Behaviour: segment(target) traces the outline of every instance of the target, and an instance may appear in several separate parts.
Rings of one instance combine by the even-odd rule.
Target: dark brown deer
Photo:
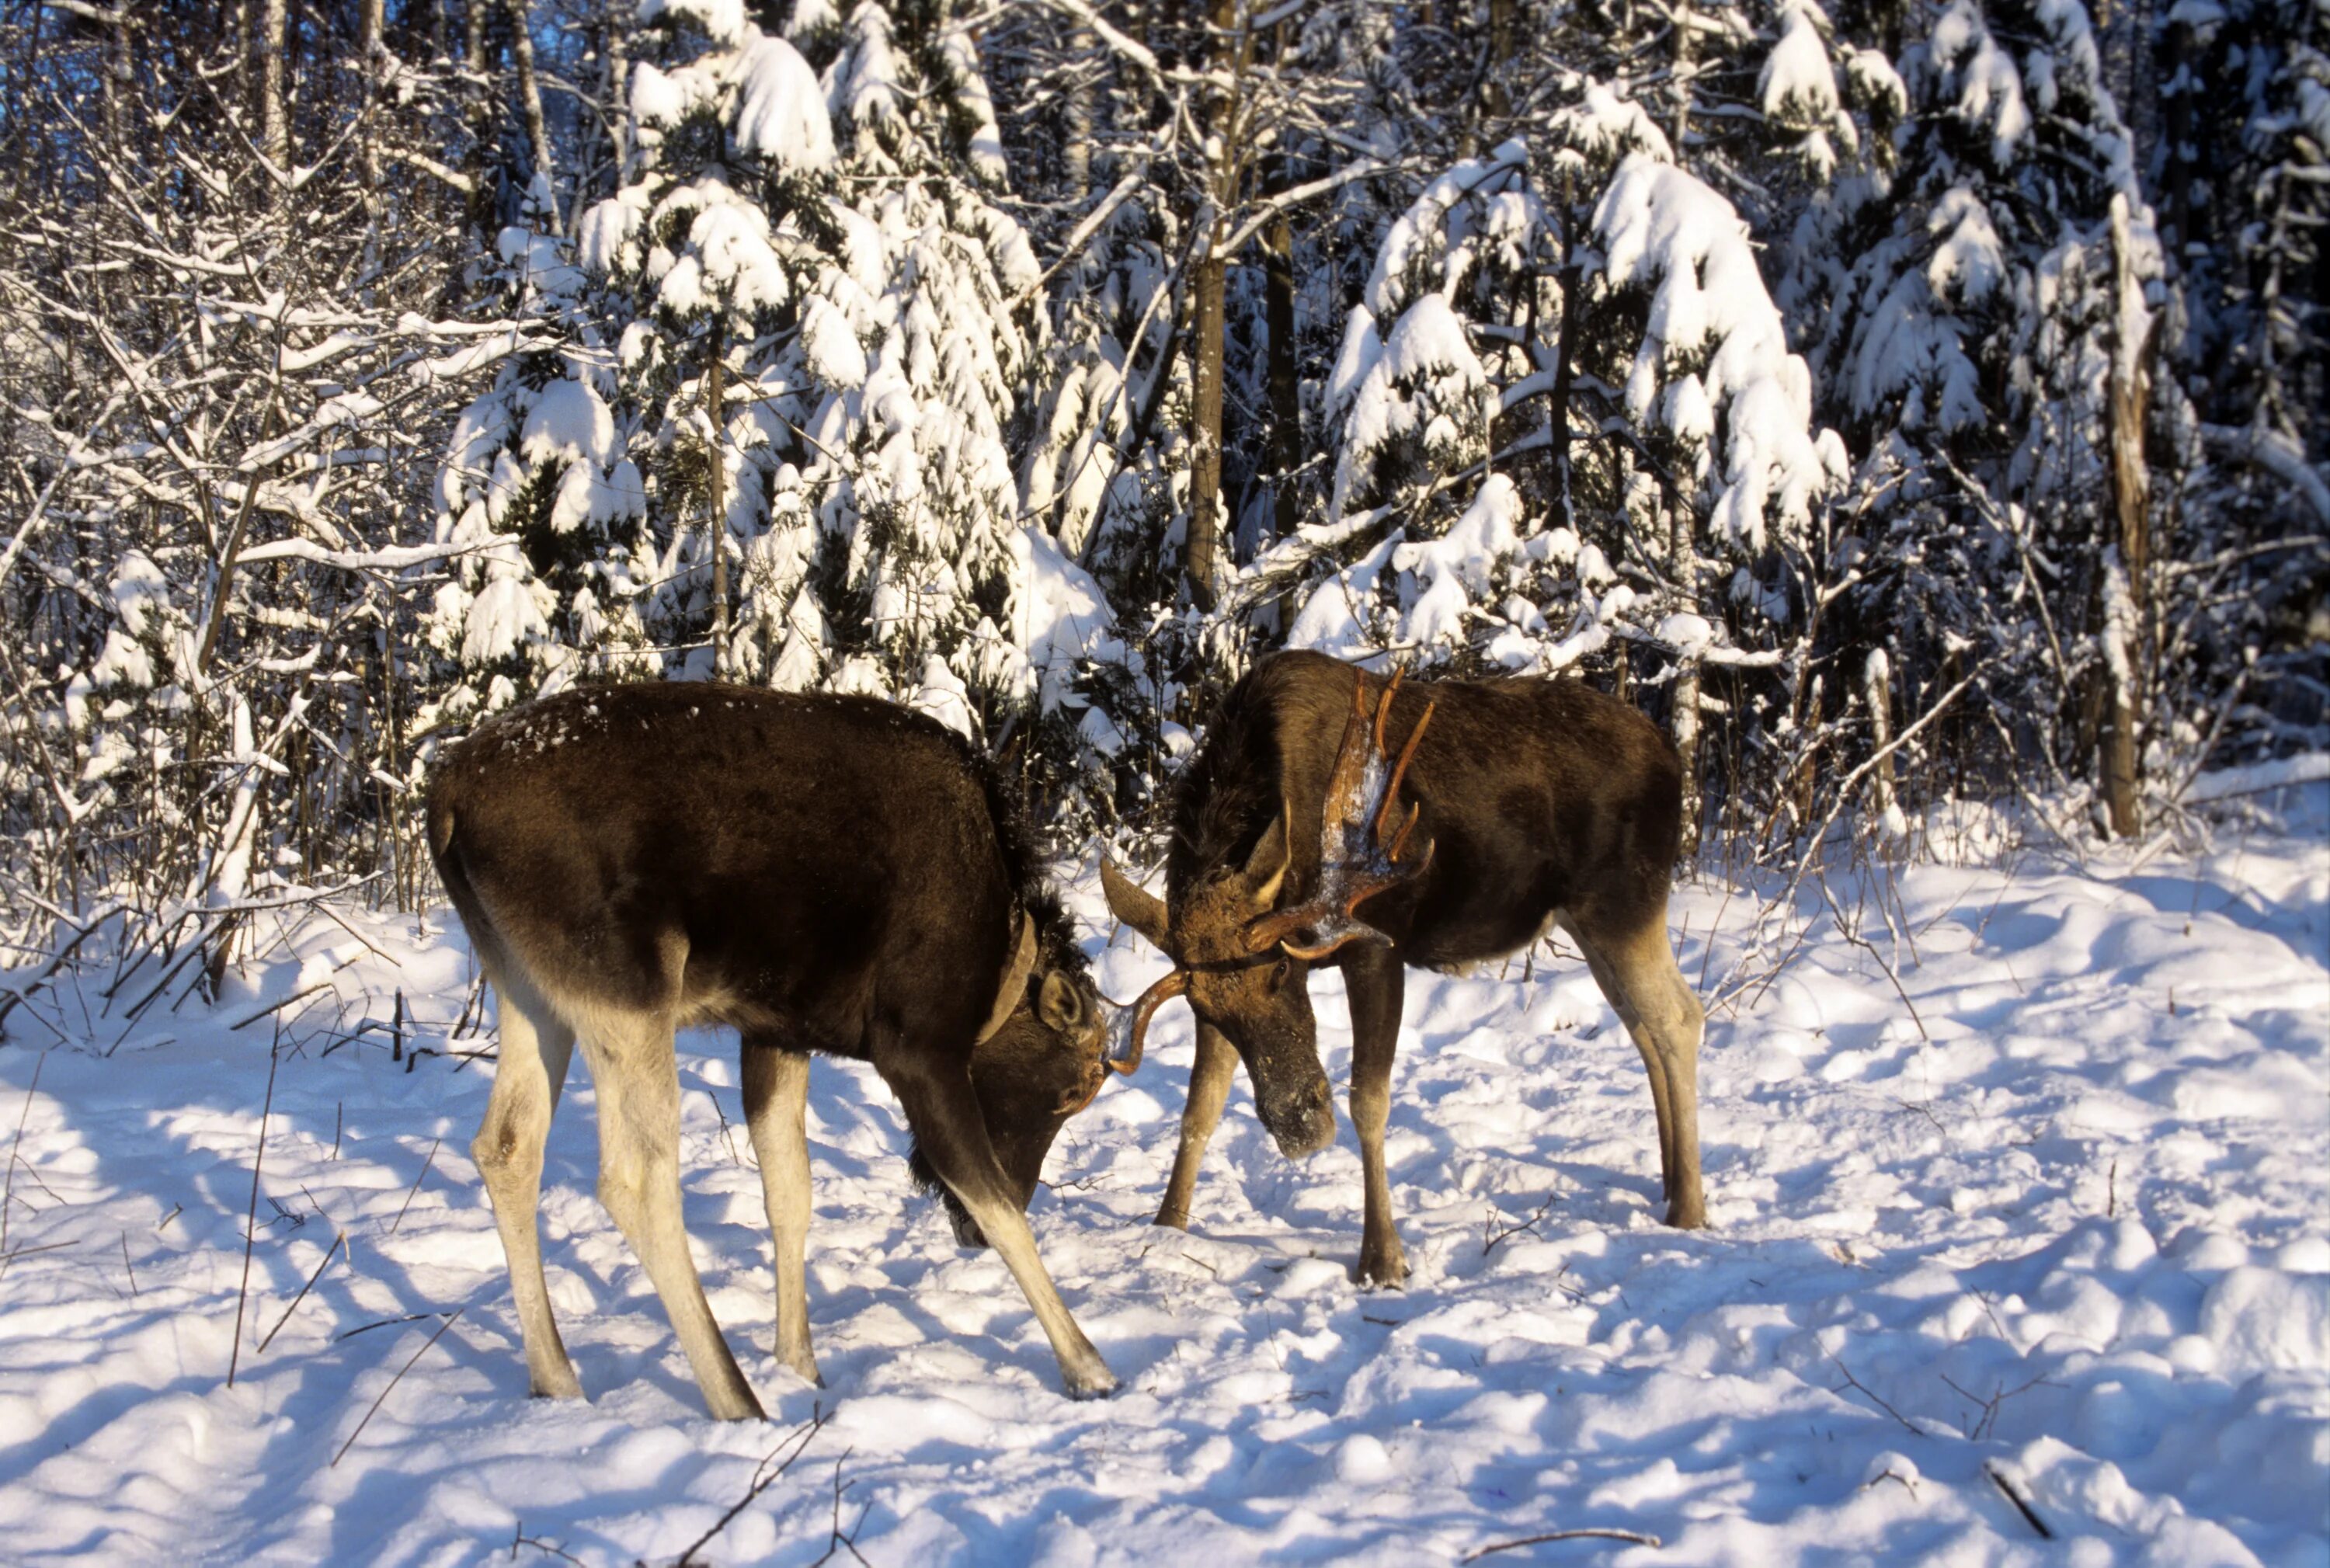
[[[710,1313],[682,1231],[676,1027],[731,1025],[742,1034],[744,1100],[775,1243],[777,1355],[805,1380],[819,1381],[805,1315],[804,1250],[811,1198],[803,1115],[811,1052],[867,1059],[900,1100],[923,1167],[959,1206],[957,1234],[992,1242],[1047,1334],[1072,1396],[1106,1394],[1116,1381],[1060,1301],[1023,1215],[1054,1135],[1105,1080],[1103,1015],[1056,904],[1040,888],[990,770],[941,724],[886,703],[706,685],[640,685],[569,692],[492,720],[450,752],[431,780],[427,826],[436,865],[501,1003],[499,1063],[475,1154],[509,1266],[534,1393],[580,1395],[545,1289],[535,1217],[545,1136],[577,1037],[598,1095],[601,1199],[650,1276],[714,1415],[735,1420],[762,1413]]]
[[[1696,1063],[1703,1015],[1667,940],[1666,906],[1681,827],[1681,771],[1675,752],[1647,718],[1577,681],[1520,678],[1388,685],[1321,655],[1290,651],[1262,661],[1232,690],[1178,791],[1162,902],[1103,864],[1110,908],[1168,954],[1176,968],[1135,1004],[1126,1070],[1138,1063],[1144,1026],[1164,1000],[1185,995],[1198,1016],[1198,1053],[1174,1168],[1156,1223],[1186,1229],[1197,1174],[1238,1061],[1246,1063],[1262,1121],[1289,1157],[1302,1157],[1332,1141],[1333,1116],[1305,979],[1312,963],[1331,962],[1343,970],[1354,1034],[1350,1102],[1366,1179],[1360,1280],[1397,1286],[1408,1272],[1393,1217],[1382,1145],[1407,965],[1456,967],[1519,951],[1556,924],[1570,934],[1639,1049],[1651,1081],[1669,1223],[1691,1228],[1705,1223],[1697,1136]]]

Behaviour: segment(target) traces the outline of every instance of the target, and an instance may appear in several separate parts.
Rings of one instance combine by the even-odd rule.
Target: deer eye
[[[1272,968],[1267,977],[1267,988],[1274,994],[1283,987],[1291,973],[1291,961],[1282,957]]]

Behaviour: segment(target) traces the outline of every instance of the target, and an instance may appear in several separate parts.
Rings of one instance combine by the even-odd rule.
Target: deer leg
[[[1395,955],[1371,950],[1345,959],[1342,966],[1353,1030],[1352,1077],[1349,1095],[1350,1111],[1361,1152],[1365,1186],[1363,1238],[1358,1270],[1361,1286],[1402,1287],[1409,1272],[1394,1218],[1383,1146],[1388,1110],[1390,1077],[1404,1002],[1404,966]]]
[[[960,1201],[1015,1278],[1056,1354],[1068,1396],[1080,1399],[1103,1396],[1115,1391],[1119,1383],[1067,1310],[1041,1261],[1021,1206],[1009,1196],[1009,1186],[997,1160],[967,1072],[961,1066],[925,1061],[905,1048],[876,1046],[873,1064],[898,1097],[918,1145],[934,1172]]]
[[[779,1359],[811,1385],[823,1385],[812,1352],[806,1308],[805,1248],[811,1211],[811,1182],[804,1123],[810,1059],[807,1053],[747,1036],[742,1057],[744,1101],[751,1138],[758,1157],[772,1238],[776,1291],[776,1353]]]
[[[659,1014],[600,1015],[583,1033],[583,1050],[598,1095],[601,1149],[599,1196],[649,1273],[714,1417],[725,1420],[762,1419],[764,1412],[726,1346],[705,1297],[685,1234],[677,1155],[680,1116],[678,1084],[670,1017]]]
[[[497,1064],[486,1117],[469,1148],[489,1196],[507,1264],[534,1395],[579,1399],[582,1393],[556,1327],[542,1266],[536,1215],[545,1141],[571,1057],[574,1035],[527,987],[497,983],[501,995]]]
[[[1654,1046],[1618,970],[1601,946],[1571,925],[1563,927],[1577,943],[1601,991],[1618,1015],[1643,1062],[1653,1098],[1654,1121],[1658,1138],[1662,1200],[1672,1200],[1674,1175],[1671,1108],[1663,1057]]]
[[[1680,1228],[1702,1228],[1706,1223],[1698,1132],[1697,1063],[1703,1034],[1704,1015],[1694,991],[1681,974],[1662,918],[1614,946],[1611,954],[1661,1058],[1666,1103],[1671,1171],[1668,1223]]]
[[[1572,929],[1603,991],[1619,1012],[1643,1060],[1652,1087],[1660,1138],[1662,1193],[1669,1204],[1668,1223],[1679,1228],[1700,1228],[1706,1224],[1697,1132],[1696,1063],[1703,1025],[1703,1012],[1676,964],[1662,920],[1655,920],[1634,933],[1592,940]]]
[[[1187,1231],[1197,1178],[1210,1138],[1219,1123],[1237,1064],[1236,1051],[1218,1031],[1200,1021],[1197,1032],[1197,1053],[1179,1132],[1179,1143],[1167,1190],[1153,1223]]]

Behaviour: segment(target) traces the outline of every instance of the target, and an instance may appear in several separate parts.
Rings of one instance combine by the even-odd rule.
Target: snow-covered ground
[[[2033,852],[1986,869],[1915,868],[1898,877],[1899,996],[1877,902],[1889,878],[1831,879],[1877,942],[1863,951],[1820,924],[1769,985],[1749,984],[1712,1015],[1701,1079],[1711,1229],[1682,1235],[1658,1225],[1651,1105],[1635,1054],[1576,963],[1411,982],[1388,1150],[1414,1278],[1404,1293],[1356,1289],[1359,1184],[1350,1137],[1301,1167],[1279,1157],[1239,1089],[1207,1166],[1192,1233],[1151,1230],[1191,1049],[1186,1011],[1166,1016],[1141,1077],[1110,1088],[1056,1149],[1034,1224],[1070,1306],[1126,1384],[1113,1402],[1067,1403],[1045,1342],[999,1262],[955,1250],[938,1207],[910,1194],[895,1107],[867,1071],[822,1063],[812,1078],[811,1317],[828,1390],[806,1389],[772,1362],[769,1248],[727,1042],[683,1041],[688,1220],[713,1304],[773,1417],[769,1427],[710,1422],[648,1282],[594,1200],[591,1091],[579,1074],[552,1137],[543,1216],[553,1291],[590,1403],[531,1402],[489,1210],[466,1155],[491,1073],[482,1038],[448,1038],[469,989],[459,931],[353,912],[305,919],[206,1015],[155,1008],[128,1032],[89,989],[42,999],[62,1043],[20,1013],[0,1053],[0,1138],[14,1138],[0,1289],[0,1560],[16,1563],[670,1563],[738,1508],[695,1560],[804,1563],[857,1552],[867,1563],[1440,1563],[1555,1530],[1632,1532],[1514,1547],[1494,1563],[2325,1563],[2330,1514],[2330,788],[2285,789],[2278,820],[2219,827],[2206,854],[2074,866]],[[1703,884],[1679,898],[1685,972],[1735,982],[1757,899]],[[286,1020],[265,1144],[240,1370],[226,1386],[274,1020]],[[1128,996],[1159,968],[1127,934],[1103,958],[1103,985]],[[1340,998],[1317,982],[1330,1074],[1348,1069]],[[393,1061],[387,1029],[401,989],[421,1058]],[[792,1467],[745,1503],[757,1467],[791,1433]],[[231,1024],[316,985],[326,988],[239,1032]],[[291,1304],[341,1232],[346,1250]]]

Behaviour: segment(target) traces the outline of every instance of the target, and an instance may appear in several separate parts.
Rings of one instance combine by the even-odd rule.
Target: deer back
[[[873,700],[698,684],[647,684],[571,691],[488,723],[440,762],[430,791],[430,841],[450,893],[488,964],[516,963],[553,1000],[634,1007],[658,1004],[678,976],[679,1021],[781,1031],[810,1048],[863,1056],[874,1020],[969,1048],[987,1019],[1009,962],[1028,865],[985,772],[959,740],[933,721]]]
[[[1630,706],[1573,679],[1512,678],[1403,684],[1391,693],[1386,732],[1396,740],[1425,726],[1399,789],[1417,813],[1413,839],[1433,852],[1415,876],[1368,899],[1358,912],[1412,964],[1462,963],[1518,949],[1538,934],[1549,910],[1590,906],[1624,926],[1655,915],[1662,903],[1680,832],[1680,768],[1672,748],[1654,724]],[[1261,660],[1227,697],[1177,798],[1175,830],[1168,859],[1168,903],[1179,908],[1198,883],[1244,864],[1282,812],[1287,819],[1288,865],[1277,902],[1290,907],[1313,896],[1321,877],[1321,815],[1360,672],[1326,656],[1296,651]]]

